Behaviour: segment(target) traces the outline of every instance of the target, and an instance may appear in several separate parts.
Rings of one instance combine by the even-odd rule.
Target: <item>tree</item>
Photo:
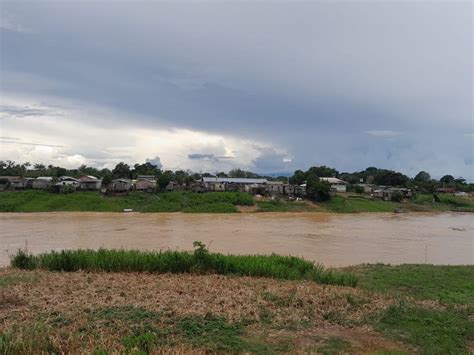
[[[420,171],[415,177],[414,180],[418,182],[427,182],[431,180],[431,178],[430,174],[424,171]]]
[[[167,171],[166,170],[158,179],[158,185],[161,190],[164,190],[168,184],[172,181],[172,175]]]
[[[454,181],[454,177],[451,175],[446,175],[444,176],[440,179],[440,181],[441,183],[448,184],[452,183]]]
[[[321,181],[318,176],[311,175],[308,179],[306,185],[306,196],[310,199],[314,201],[325,201],[330,199],[330,184],[324,181]]]
[[[303,184],[306,180],[306,174],[301,170],[296,170],[293,175],[294,176],[290,177],[290,183],[295,185],[299,185]]]
[[[309,169],[306,173],[309,174],[314,175],[318,177],[337,177],[339,172],[335,169],[325,166],[320,166],[318,167],[314,166]]]
[[[113,178],[129,178],[131,177],[131,173],[129,165],[123,162],[119,162],[112,171]]]

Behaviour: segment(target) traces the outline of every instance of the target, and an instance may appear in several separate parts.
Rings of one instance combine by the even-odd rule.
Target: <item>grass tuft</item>
[[[18,268],[36,268],[54,271],[64,271],[68,272],[79,271],[136,272],[216,274],[242,276],[265,277],[293,280],[310,280],[318,283],[351,286],[356,286],[357,278],[352,274],[327,270],[321,265],[294,256],[266,255],[226,255],[218,253],[209,253],[204,244],[195,241],[195,249],[194,253],[173,251],[148,252],[133,250],[109,250],[105,249],[93,250],[65,250],[58,252],[54,251],[34,256],[21,251],[12,258],[11,265]]]

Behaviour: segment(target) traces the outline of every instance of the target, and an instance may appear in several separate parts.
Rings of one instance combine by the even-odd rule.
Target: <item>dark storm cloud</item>
[[[241,136],[257,141],[261,139],[287,151],[294,157],[291,163],[282,163],[284,157],[275,152],[262,153],[253,160],[256,168],[266,170],[303,168],[313,164],[327,164],[342,170],[362,169],[369,165],[396,168],[411,174],[428,169],[434,176],[444,173],[443,169],[454,169],[453,174],[474,176],[464,157],[468,151],[472,157],[473,141],[466,134],[472,133],[472,4],[468,2],[406,2],[352,1],[293,3],[271,2],[249,3],[238,2],[214,3],[114,2],[39,2],[3,1],[2,35],[2,91],[33,95],[50,95],[118,109],[140,118],[130,124],[142,127],[164,125]],[[195,153],[187,155],[189,159],[223,159],[212,154]],[[117,121],[118,117],[103,117],[104,121]],[[15,113],[24,116],[28,111]]]

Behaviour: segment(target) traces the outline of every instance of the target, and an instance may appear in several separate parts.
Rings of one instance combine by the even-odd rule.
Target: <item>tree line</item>
[[[155,176],[160,186],[165,186],[171,181],[175,181],[181,184],[196,181],[202,177],[211,176],[239,178],[266,178],[267,180],[289,182],[296,185],[307,184],[307,194],[318,200],[328,199],[329,193],[329,185],[318,178],[323,177],[335,177],[350,183],[349,188],[354,188],[361,183],[399,187],[416,188],[425,192],[431,193],[442,187],[450,187],[460,191],[470,192],[474,190],[474,183],[466,183],[465,179],[451,175],[445,175],[438,180],[432,178],[428,172],[420,171],[413,179],[397,171],[369,167],[362,171],[350,173],[346,172],[339,172],[333,168],[325,166],[314,166],[305,171],[297,169],[290,177],[284,176],[263,176],[256,173],[239,169],[233,169],[228,172],[204,173],[198,173],[187,170],[163,170],[149,162],[131,165],[121,162],[112,169],[104,168],[103,169],[82,165],[75,169],[68,169],[58,166],[40,164],[20,163],[13,161],[0,161],[0,176],[13,176],[32,177],[47,176],[56,177],[65,176],[79,177],[85,175],[92,175],[103,179],[103,183],[108,183],[112,180],[118,178],[136,179],[140,175],[150,175]]]

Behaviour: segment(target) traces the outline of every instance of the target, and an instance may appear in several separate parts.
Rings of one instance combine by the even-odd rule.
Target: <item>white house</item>
[[[331,190],[339,192],[346,192],[346,188],[348,183],[344,181],[337,178],[331,177],[320,177],[320,180],[323,181],[328,182],[331,186]]]

